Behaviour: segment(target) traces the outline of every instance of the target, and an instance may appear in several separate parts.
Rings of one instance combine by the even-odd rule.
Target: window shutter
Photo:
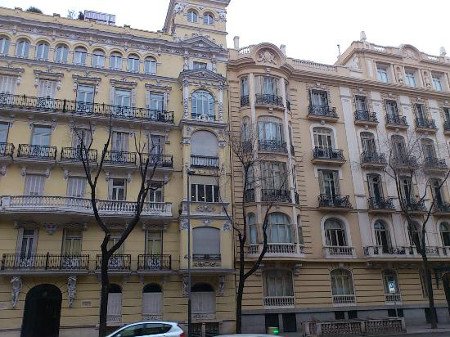
[[[143,293],[143,297],[142,301],[143,301],[142,313],[145,314],[151,314],[158,315],[162,313],[162,294],[161,292],[158,292],[154,293]]]

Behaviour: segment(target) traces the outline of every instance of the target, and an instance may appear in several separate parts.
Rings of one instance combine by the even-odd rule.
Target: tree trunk
[[[109,278],[108,274],[109,260],[109,254],[107,254],[106,250],[102,246],[101,267],[101,289],[100,310],[99,315],[100,319],[99,326],[99,337],[102,337],[106,336],[107,330],[107,312],[109,289]]]
[[[434,300],[434,296],[432,284],[432,279],[429,267],[428,259],[425,252],[423,252],[422,256],[424,273],[425,283],[425,285],[427,289],[428,294],[429,306],[430,314],[429,312],[430,323],[431,329],[437,329],[437,321],[435,305]]]
[[[244,244],[240,243],[240,249],[239,256],[240,254],[239,269],[239,280],[237,292],[236,305],[236,333],[241,333],[242,325],[242,304],[243,294],[245,283],[245,271],[244,248]]]

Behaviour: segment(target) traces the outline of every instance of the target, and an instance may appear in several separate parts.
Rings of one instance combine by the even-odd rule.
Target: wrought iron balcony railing
[[[348,195],[344,196],[338,195],[331,196],[326,194],[322,194],[318,197],[319,203],[319,207],[326,207],[350,209],[352,208],[352,206],[349,200],[349,196]]]
[[[291,111],[291,102],[288,100],[286,100],[287,109],[290,111]]]
[[[394,210],[395,208],[393,202],[393,198],[386,198],[380,197],[376,198],[372,197],[368,199],[369,207],[369,209],[374,210]]]
[[[47,111],[65,113],[71,113],[79,115],[84,115],[122,119],[148,121],[152,121],[173,124],[174,120],[173,112],[164,111],[145,108],[129,107],[110,105],[102,103],[84,102],[79,101],[44,98],[22,95],[3,94],[0,94],[0,109],[13,109],[28,110]]]
[[[260,152],[261,151],[274,152],[287,153],[287,151],[286,142],[284,142],[280,140],[259,140],[258,143]]]
[[[446,163],[445,159],[440,159],[436,157],[425,157],[424,160],[424,165],[426,169],[431,170],[446,170],[448,169],[448,165]]]
[[[434,211],[437,213],[445,213],[449,214],[450,212],[450,203],[446,202],[439,202],[441,203],[436,202],[434,206]]]
[[[363,151],[361,154],[361,164],[366,165],[385,166],[387,165],[387,161],[385,155],[386,154],[369,151]]]
[[[275,189],[262,189],[261,192],[261,201],[280,202],[291,202],[291,195],[289,190]]]
[[[416,200],[412,198],[409,200],[404,199],[406,198],[400,198],[401,202],[409,211],[414,212],[426,212],[427,210],[425,206],[425,204],[423,200]]]
[[[400,127],[408,127],[406,116],[392,115],[387,114],[386,117],[386,124],[391,126]]]
[[[250,102],[249,95],[243,95],[245,96],[241,96],[240,101],[241,108],[242,107],[251,105],[250,104]]]
[[[113,254],[115,255],[111,256],[108,262],[108,267],[109,271],[131,271],[131,254]],[[96,257],[96,269],[99,270],[101,269],[101,263],[102,257],[99,253]]]
[[[113,150],[111,151],[107,151],[104,159],[104,163],[107,164],[130,164],[135,165],[136,163],[136,152],[120,151]]]
[[[344,155],[343,154],[343,150],[330,148],[325,148],[315,147],[313,150],[313,159],[318,160],[316,159],[338,161],[340,162],[345,161]]]
[[[434,130],[437,129],[434,119],[422,119],[416,118],[415,120],[416,126],[417,128],[426,129],[430,129]]]
[[[416,157],[412,155],[399,155],[401,156],[396,156],[392,157],[391,164],[395,167],[400,168],[404,167],[405,168],[409,168],[413,169],[418,167],[418,161]]]
[[[255,103],[257,104],[272,105],[282,107],[284,106],[283,103],[282,97],[280,96],[269,94],[256,94],[255,97]]]
[[[196,261],[207,260],[220,261],[221,259],[221,254],[195,254],[195,252],[192,256],[193,260]]]
[[[332,295],[333,304],[340,305],[344,305],[351,304],[356,302],[356,296],[353,294],[349,294],[347,295]],[[349,322],[348,324],[350,324]]]
[[[143,166],[145,164],[148,157],[150,156],[149,165],[150,170],[153,166],[165,168],[173,168],[173,156],[171,155],[157,154],[143,154],[142,157],[142,162]],[[137,162],[138,160],[138,154],[136,154]]]
[[[255,190],[253,189],[247,189],[244,193],[244,201],[247,202],[255,202]]]
[[[337,119],[338,117],[335,107],[329,107],[328,105],[324,106],[321,106],[309,105],[309,115],[313,116],[322,117],[334,118]]]
[[[215,156],[207,156],[191,155],[191,165],[192,167],[203,168],[219,168],[219,158]]]
[[[20,144],[17,153],[17,157],[24,158],[29,158],[54,160],[56,159],[57,149],[55,146],[32,145],[27,144]]]
[[[12,270],[24,270],[22,269],[33,271],[81,271],[89,269],[89,255],[57,255],[48,253],[46,254],[3,254],[1,264],[1,271]]]
[[[361,122],[378,123],[378,121],[377,116],[375,112],[371,112],[367,110],[356,110],[354,114],[354,118],[356,122]]]
[[[12,158],[14,153],[15,147],[12,143],[0,142],[0,157],[8,157]]]
[[[293,296],[266,296],[263,298],[264,302],[264,306],[267,307],[290,307],[294,306],[295,302],[295,297]]]
[[[88,153],[87,153],[80,148],[68,147],[63,147],[61,150],[61,161],[72,161],[81,162],[83,157],[91,162],[97,162],[97,156],[98,154],[96,149],[89,149]]]
[[[171,255],[163,254],[142,254],[138,256],[138,271],[150,271],[167,270],[171,270]]]

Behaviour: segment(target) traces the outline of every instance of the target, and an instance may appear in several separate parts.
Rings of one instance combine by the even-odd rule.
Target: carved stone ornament
[[[219,10],[218,13],[219,17],[219,21],[224,22],[226,22],[227,21],[226,16],[227,12],[226,14],[226,11],[222,10]]]
[[[258,55],[257,61],[263,63],[274,64],[275,66],[276,62],[275,59],[275,55],[270,51],[266,49],[259,52]]]
[[[217,296],[222,296],[224,295],[225,285],[225,277],[224,275],[220,275],[219,278],[219,283],[217,292]]]
[[[57,225],[55,224],[46,223],[42,226],[44,226],[44,228],[49,235],[53,235],[56,231],[57,229]]]
[[[231,223],[232,222],[228,221],[224,223],[223,227],[223,231],[231,231],[232,228]]]
[[[216,260],[200,260],[198,261],[194,261],[193,266],[197,268],[212,268],[219,267],[221,266],[221,262]]]
[[[189,224],[188,219],[182,219],[181,218],[179,227],[180,231],[183,230],[187,230],[189,226]]]
[[[173,10],[174,12],[174,14],[178,14],[183,12],[186,6],[186,4],[178,3],[176,3]]]
[[[196,209],[198,212],[203,213],[214,213],[216,208],[210,205],[204,204],[202,205],[198,205]]]
[[[19,296],[20,292],[22,288],[22,281],[20,277],[19,276],[15,276],[13,277],[12,277],[10,282],[11,284],[11,300],[12,308],[16,308],[17,302],[18,304]]]
[[[68,305],[70,309],[73,305],[75,299],[76,293],[76,287],[77,277],[75,276],[70,276],[69,275],[67,284],[68,298]]]

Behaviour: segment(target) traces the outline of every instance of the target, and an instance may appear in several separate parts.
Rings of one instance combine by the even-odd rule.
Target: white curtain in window
[[[113,316],[117,317],[122,315],[122,293],[109,293],[108,297],[107,312],[107,316]]]
[[[266,296],[274,297],[293,296],[293,287],[292,276],[291,272],[287,271],[282,271],[278,270],[276,271],[270,271],[266,273]]]
[[[41,196],[43,195],[45,179],[45,176],[41,175],[26,175],[25,180],[25,195],[30,196]]]
[[[331,272],[332,290],[332,294],[335,295],[353,295],[354,293],[352,277],[350,272],[346,270],[342,269],[338,269]]]
[[[56,89],[57,85],[57,82],[53,80],[49,80],[41,79],[38,84],[38,97],[49,98],[55,98]]]
[[[152,292],[150,293],[143,293],[143,297],[142,299],[143,303],[142,308],[142,312],[145,316],[145,314],[156,315],[160,315],[162,312],[162,304],[163,294],[160,292]]]
[[[191,294],[192,298],[192,312],[195,313],[214,314],[216,310],[215,305],[216,307],[216,303],[215,292],[194,292]]]
[[[67,196],[72,197],[83,198],[85,194],[86,178],[82,177],[69,177],[68,179]]]
[[[0,93],[13,94],[15,93],[15,89],[17,85],[17,78],[16,76],[12,76],[0,75]]]

